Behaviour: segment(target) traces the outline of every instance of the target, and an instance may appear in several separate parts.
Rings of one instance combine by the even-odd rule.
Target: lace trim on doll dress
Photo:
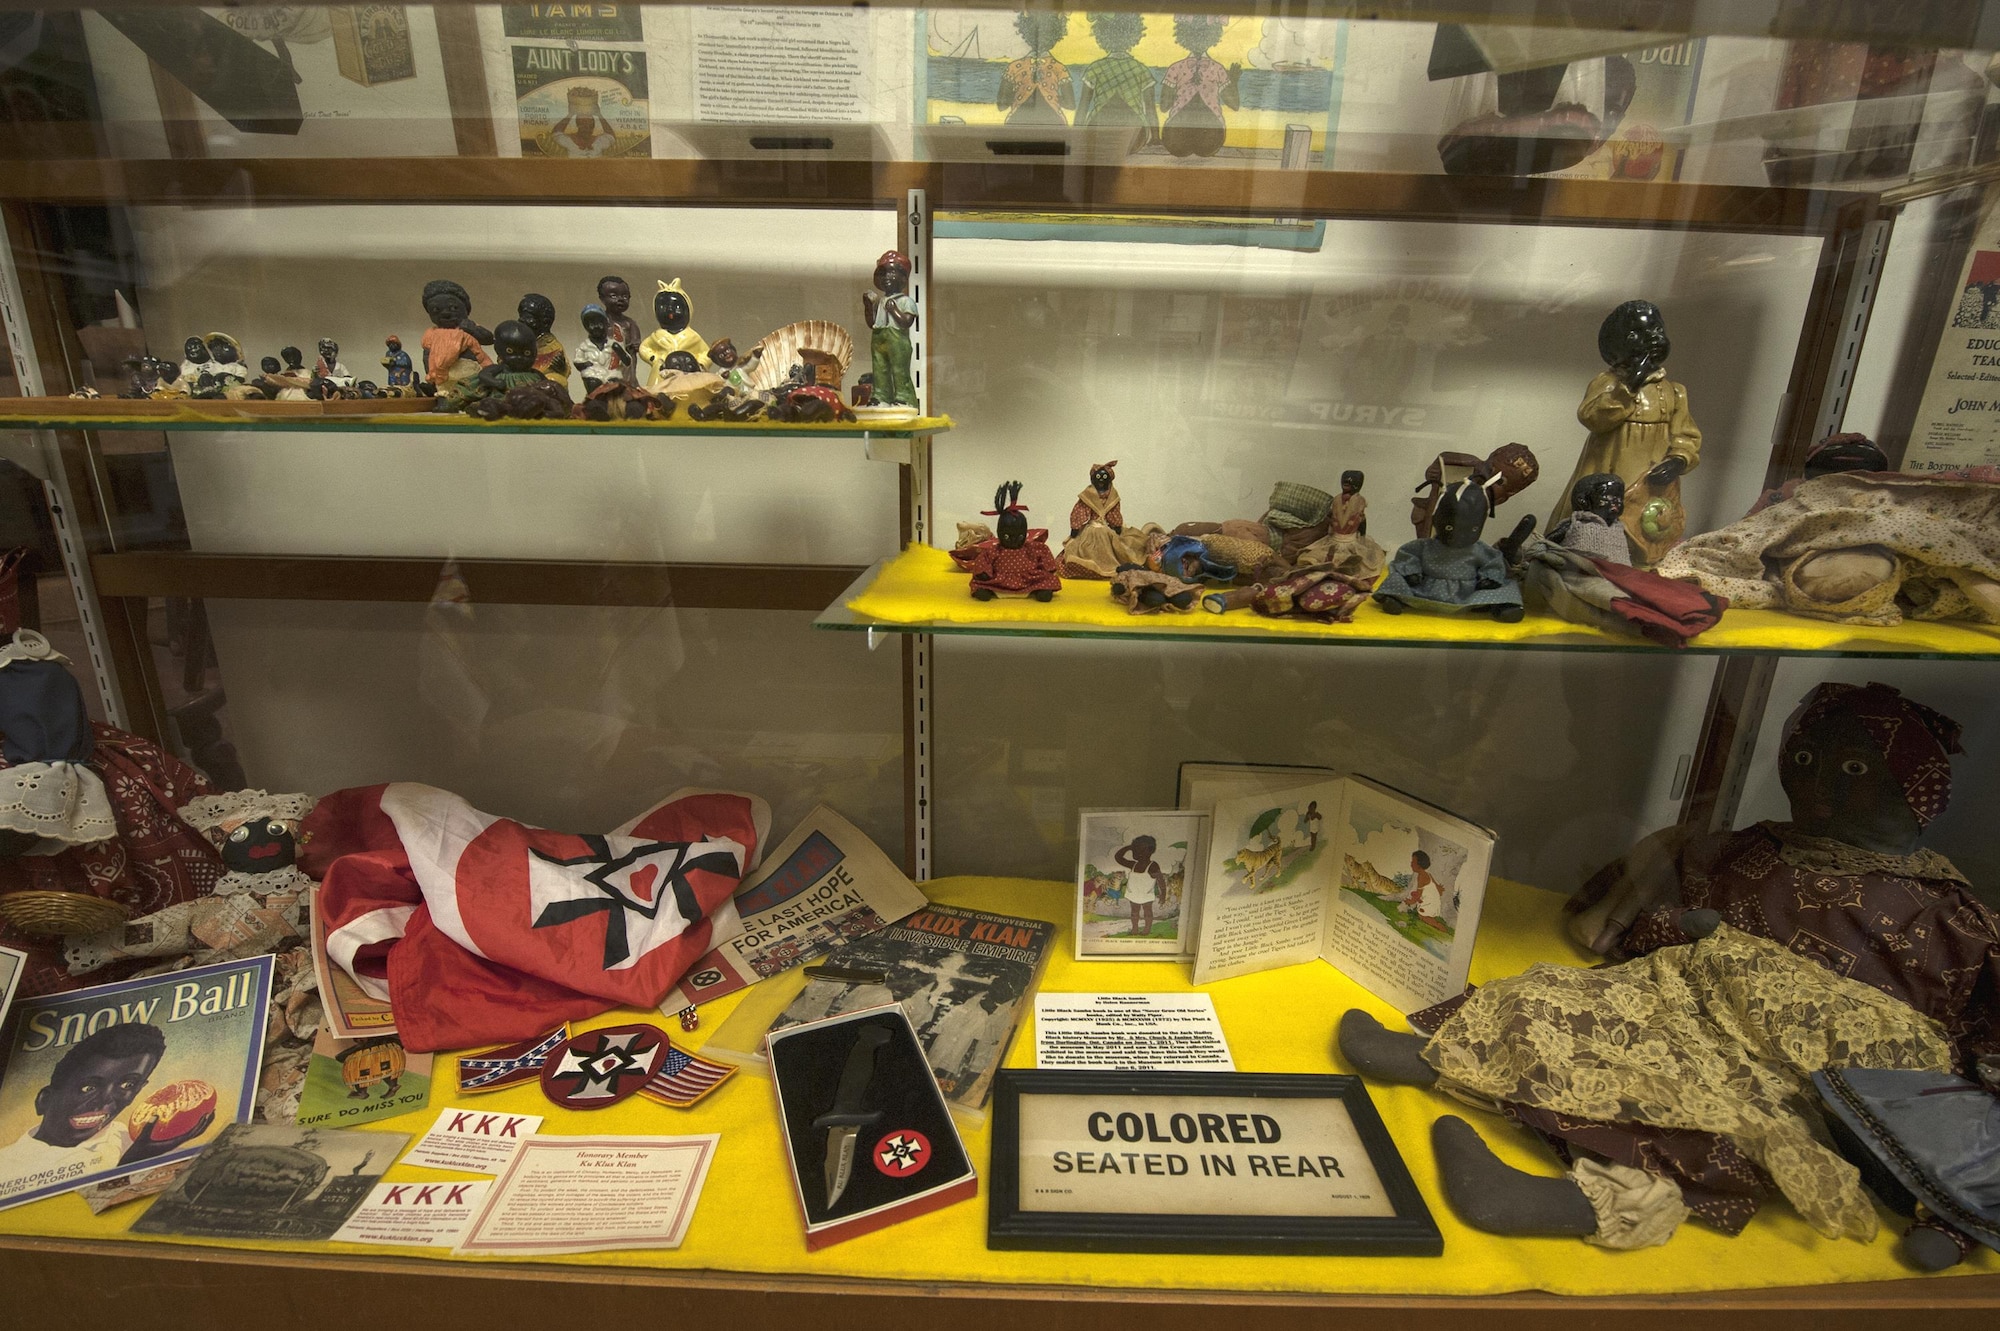
[[[317,887],[319,882],[293,864],[280,869],[257,873],[234,870],[225,873],[216,883],[214,893],[218,896],[253,894],[260,898],[279,892],[290,891],[302,892]]]
[[[0,828],[29,834],[66,845],[83,845],[110,840],[118,835],[118,828],[103,780],[85,765],[65,761],[26,763],[0,769]]]
[[[1621,965],[1588,969],[1542,964],[1479,988],[1443,1023],[1423,1052],[1442,1088],[1600,1121],[1696,1130],[1720,1134],[1765,1170],[1802,1217],[1826,1237],[1873,1238],[1878,1222],[1855,1169],[1828,1145],[1810,1073],[1828,1067],[1908,1068],[1950,1073],[1956,1060],[1940,1026],[1905,1003],[1773,943],[1724,926],[1692,945],[1663,948]]]
[[[1969,882],[1946,857],[1926,847],[1906,856],[1870,851],[1831,838],[1817,837],[1799,831],[1790,824],[1768,821],[1758,824],[1779,842],[1778,859],[1793,867],[1844,875],[1874,874],[1892,877],[1947,880],[1970,886]]]
[[[295,823],[307,816],[316,804],[316,798],[305,794],[271,794],[261,789],[248,789],[192,799],[178,810],[180,818],[190,826],[205,831],[229,824],[264,818]]]

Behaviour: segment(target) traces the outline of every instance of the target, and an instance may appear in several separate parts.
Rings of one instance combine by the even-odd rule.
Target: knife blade
[[[871,1125],[881,1117],[881,1111],[864,1109],[866,1093],[874,1076],[879,1056],[890,1040],[890,1030],[873,1024],[862,1027],[847,1055],[831,1108],[817,1117],[811,1127],[828,1132],[823,1176],[826,1188],[826,1205],[829,1209],[836,1204],[849,1182],[860,1127]]]

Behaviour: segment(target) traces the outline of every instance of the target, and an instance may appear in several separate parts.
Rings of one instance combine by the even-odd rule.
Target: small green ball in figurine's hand
[[[1670,530],[1672,519],[1671,506],[1667,500],[1656,498],[1646,504],[1641,512],[1640,525],[1642,530],[1649,539],[1660,539],[1666,536]]]

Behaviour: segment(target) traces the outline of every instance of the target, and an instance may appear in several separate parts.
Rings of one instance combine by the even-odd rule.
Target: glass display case
[[[0,13],[0,550],[0,677],[1,782],[0,964],[19,956],[0,1087],[0,1268],[29,1310],[328,1325],[388,1296],[422,1319],[637,1310],[654,1297],[749,1324],[904,1315],[924,1295],[975,1325],[1062,1315],[1121,1325],[1255,1307],[1260,1318],[1671,1315],[1989,1315],[2000,1302],[2000,1205],[1966,1145],[1885,1166],[1814,1072],[1930,1074],[1984,1107],[2000,1070],[2000,852],[1978,829],[2000,793],[2000,397],[1999,43],[1979,7],[1221,4],[1139,9],[646,4],[69,8]],[[1090,994],[1202,996],[1250,1098],[1333,1077],[1401,1222],[1424,1210],[1441,1250],[1284,1247],[1315,1224],[1222,1225],[1151,1248],[1144,1188],[1099,1208],[1133,1219],[1026,1251],[988,1216],[1032,1209],[1038,1065],[1156,1076],[1106,1035],[1064,1065],[1036,1002]],[[1674,973],[1737,947],[1799,967],[1923,1014],[1892,1058],[1821,1008],[1757,1046],[1746,1070],[1659,1064],[1654,1082],[1755,1084],[1774,1096],[1767,1135],[1631,1091],[1616,1108],[1487,1084],[1441,1051],[1536,974],[1649,975],[1635,993],[1598,995],[1648,1040],[1687,1015],[1645,1005],[1687,991],[1710,1031],[1725,983]],[[979,1194],[819,1247],[840,1186],[793,1150],[795,1112],[763,1030],[842,974],[843,953],[923,1042]],[[555,1151],[707,1140],[680,1218],[579,1247],[458,1230],[309,1224],[407,1183],[520,1188],[525,1151],[484,1172],[429,1169],[382,1143],[349,1171],[329,1127],[417,1134],[465,1112],[534,1116]],[[242,1088],[185,1070],[44,1130],[56,1058],[189,966],[237,967],[262,1014]],[[1019,982],[961,959],[917,1001],[870,950],[983,918],[984,945],[1030,958]],[[665,1050],[612,1109],[562,1096],[540,1060],[624,1058],[628,1028]],[[802,885],[847,872],[853,912],[782,941],[791,867]],[[1518,1167],[1583,1207],[1581,1228],[1520,1219]],[[1717,1144],[1705,1160],[1587,1135],[1583,1120]],[[1448,1095],[1393,1075],[1408,1017]],[[246,1129],[293,1135],[233,1172],[210,1146]],[[160,1228],[235,1193],[248,1228]],[[1086,813],[1193,815],[1159,837]],[[570,1191],[577,1228],[619,1213]],[[349,1065],[399,1028],[394,1063]],[[1832,794],[1813,763],[1858,765]]]

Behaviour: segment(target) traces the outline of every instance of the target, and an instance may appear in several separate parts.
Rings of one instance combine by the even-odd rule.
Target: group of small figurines
[[[341,363],[338,343],[322,338],[310,369],[296,346],[264,359],[254,375],[236,338],[222,332],[189,337],[179,366],[149,356],[128,360],[126,398],[303,401],[341,399],[432,398],[434,412],[460,412],[484,419],[667,420],[683,409],[693,421],[902,421],[919,415],[912,366],[916,304],[910,292],[913,261],[893,249],[880,257],[861,305],[870,328],[871,371],[853,386],[850,405],[840,394],[855,348],[844,327],[819,319],[796,322],[769,334],[742,353],[727,337],[710,344],[694,328],[691,302],[679,279],[659,282],[653,305],[658,330],[645,336],[629,313],[632,291],[624,277],[606,276],[581,314],[582,337],[572,355],[555,334],[556,306],[548,296],[530,292],[518,302],[517,316],[489,330],[473,320],[471,297],[461,284],[444,278],[426,283],[421,301],[431,324],[421,340],[419,364],[394,335],[386,338],[382,382],[357,378]],[[583,381],[580,401],[571,392],[572,367]]]
[[[1527,516],[1497,545],[1484,541],[1486,523],[1504,502],[1536,481],[1540,465],[1528,447],[1510,442],[1483,458],[1456,452],[1438,454],[1413,495],[1411,520],[1417,536],[1390,555],[1369,536],[1363,472],[1343,471],[1338,495],[1298,482],[1279,482],[1261,519],[1185,522],[1169,530],[1155,524],[1127,525],[1115,484],[1116,461],[1096,464],[1071,511],[1067,541],[1051,552],[1045,530],[1028,528],[1016,481],[995,496],[995,527],[962,522],[953,559],[971,575],[974,598],[1021,594],[1048,601],[1066,578],[1108,581],[1110,594],[1134,614],[1250,609],[1267,616],[1346,623],[1369,598],[1389,614],[1414,610],[1485,615],[1503,623],[1525,616],[1524,584],[1563,617],[1679,643],[1714,623],[1726,602],[1689,584],[1671,582],[1649,571],[1685,530],[1679,477],[1697,464],[1701,437],[1687,410],[1686,389],[1664,377],[1669,342],[1659,309],[1647,301],[1630,301],[1610,312],[1598,336],[1607,369],[1590,384],[1577,415],[1591,434],[1543,538]]]

